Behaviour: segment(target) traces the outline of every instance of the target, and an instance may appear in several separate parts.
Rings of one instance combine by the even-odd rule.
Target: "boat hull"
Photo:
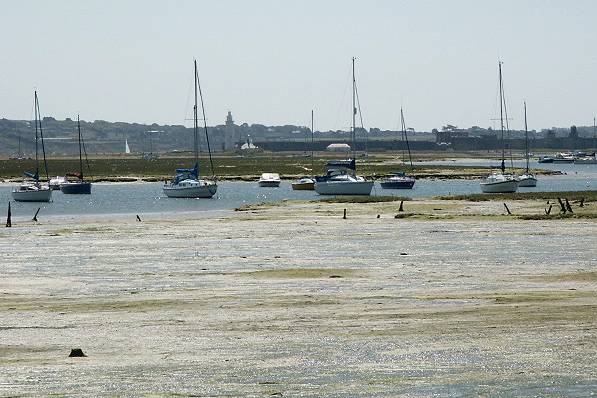
[[[483,193],[512,193],[517,191],[518,185],[518,181],[514,180],[506,180],[508,181],[488,182],[483,182],[480,184]]]
[[[74,183],[68,183],[60,185],[60,191],[65,194],[91,194],[91,182],[76,182]]]
[[[527,176],[528,177],[523,177],[519,178],[518,185],[520,187],[536,187],[537,183],[537,179],[533,177]]]
[[[320,195],[370,195],[374,184],[374,181],[317,181],[315,184],[315,191]]]
[[[313,182],[294,182],[296,183],[292,183],[292,189],[295,190],[314,190],[315,188],[315,183]]]
[[[411,181],[384,181],[380,184],[383,189],[412,189],[415,183],[414,179]]]
[[[12,196],[15,201],[24,202],[50,202],[52,195],[52,190],[48,188],[44,188],[46,189],[32,190],[23,191],[17,190],[12,190]]]
[[[207,184],[209,185],[186,187],[178,187],[164,186],[163,191],[166,196],[172,198],[211,198],[216,194],[217,190],[217,184]]]
[[[593,158],[583,158],[575,159],[574,163],[577,164],[597,164],[597,158]]]
[[[258,184],[261,187],[279,187],[281,181],[259,181]]]

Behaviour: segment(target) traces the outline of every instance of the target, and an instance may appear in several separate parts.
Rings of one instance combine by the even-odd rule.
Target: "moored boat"
[[[80,126],[80,119],[78,114],[77,116],[78,135],[79,153],[79,171],[75,173],[68,173],[67,176],[72,176],[79,179],[76,181],[67,181],[61,184],[60,187],[61,192],[65,194],[91,194],[91,182],[84,180],[83,169],[82,155],[84,147],[84,142],[82,138]],[[89,170],[89,163],[88,163],[86,150],[84,150],[88,168]]]
[[[526,165],[525,172],[521,175],[517,177],[519,187],[535,187],[537,184],[537,179],[534,174],[531,173],[529,167],[529,159],[530,155],[529,153],[528,134],[527,117],[527,113],[526,100],[524,103],[525,140],[525,153]]]
[[[34,93],[34,105],[35,143],[35,172],[24,172],[25,175],[33,179],[31,182],[25,182],[12,191],[12,196],[15,201],[28,202],[50,202],[52,195],[52,191],[48,185],[40,183],[39,174],[39,141],[41,141],[42,150],[47,181],[49,180],[49,176],[45,154],[45,148],[43,140],[43,133],[42,122],[39,109],[39,103],[36,90]]]
[[[280,185],[281,181],[280,177],[278,173],[262,173],[262,174],[257,184],[261,187],[277,187]]]
[[[503,91],[502,68],[502,63],[500,60],[498,64],[499,68],[499,86],[500,108],[501,141],[502,143],[501,164],[500,166],[501,172],[494,172],[480,182],[480,186],[483,193],[507,193],[516,192],[518,188],[518,180],[512,175],[505,173],[505,153],[504,130],[504,114],[503,110],[505,106],[505,99]]]
[[[215,176],[206,119],[202,93],[199,81],[197,66],[197,62],[195,59],[194,64],[194,125],[193,129],[194,137],[194,156],[195,164],[193,168],[182,168],[176,169],[176,174],[173,180],[164,184],[163,191],[166,196],[172,198],[212,198],[216,193],[218,188]],[[199,151],[198,124],[198,94],[201,99],[201,103],[203,118],[203,124],[207,145],[212,176],[211,180],[200,178],[199,169],[199,160],[198,155]]]
[[[293,181],[291,185],[293,190],[314,190],[315,186],[315,179],[311,177],[304,177],[294,182]]]
[[[382,188],[387,189],[412,189],[415,183],[415,179],[406,175],[404,172],[392,172],[392,176],[380,182]]]
[[[352,61],[352,113],[352,143],[353,155],[351,160],[340,162],[329,162],[326,176],[321,176],[315,177],[315,191],[321,195],[370,195],[374,185],[374,181],[367,181],[362,177],[356,175],[356,117],[357,113],[356,98],[355,59],[353,56]]]

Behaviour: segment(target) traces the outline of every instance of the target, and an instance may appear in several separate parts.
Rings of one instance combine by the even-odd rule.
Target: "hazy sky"
[[[33,88],[38,88],[42,114],[62,119],[80,114],[82,119],[168,124],[189,124],[193,57],[198,60],[209,125],[222,124],[229,109],[237,123],[288,124],[308,125],[311,109],[315,109],[316,130],[348,128],[350,121],[350,58],[357,57],[357,80],[365,127],[397,128],[400,106],[404,106],[407,125],[423,131],[449,123],[461,126],[490,126],[497,111],[497,61],[503,59],[506,95],[514,129],[522,127],[522,100],[528,103],[530,129],[591,124],[597,108],[597,0],[548,1],[517,0],[485,1],[311,0],[116,1],[54,1],[0,0],[0,117],[31,119]]]

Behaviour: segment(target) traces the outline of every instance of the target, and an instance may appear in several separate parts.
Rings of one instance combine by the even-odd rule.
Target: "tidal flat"
[[[439,199],[405,201],[403,213],[414,216],[397,218],[399,202],[359,203],[290,202],[246,207],[242,211],[196,212],[142,215],[142,223],[133,215],[42,218],[38,223],[16,218],[0,235],[0,396],[117,396],[286,397],[571,396],[585,397],[597,390],[597,221],[594,217],[523,220],[516,215],[542,213],[546,201],[522,200],[508,203],[514,216],[505,216],[502,201],[471,202]],[[595,202],[590,202],[574,214],[594,214]],[[81,348],[88,357],[68,358],[71,348]]]

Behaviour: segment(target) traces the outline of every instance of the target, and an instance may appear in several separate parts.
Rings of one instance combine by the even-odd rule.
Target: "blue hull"
[[[81,182],[79,183],[69,183],[63,184],[60,186],[60,190],[65,194],[91,194],[91,183],[87,182]]]
[[[415,181],[409,181],[393,182],[387,181],[385,182],[381,182],[381,187],[384,189],[412,189],[414,185]]]

